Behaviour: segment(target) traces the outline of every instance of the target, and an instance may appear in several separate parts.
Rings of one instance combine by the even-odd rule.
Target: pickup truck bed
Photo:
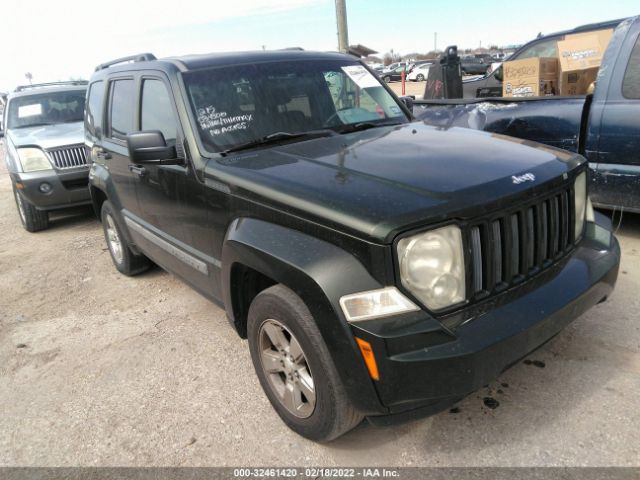
[[[574,97],[551,96],[547,97],[512,98],[495,97],[475,99],[419,100],[414,101],[414,116],[428,124],[443,128],[460,127],[476,129],[542,143],[584,155],[589,162],[591,170],[591,197],[594,205],[606,208],[627,210],[640,213],[640,116],[640,16],[624,20],[618,25],[604,54],[593,95]]]
[[[485,99],[419,100],[414,101],[414,115],[428,124],[444,128],[458,127],[469,128],[507,135],[547,144],[574,152],[578,152],[582,117],[585,107],[585,96],[572,97],[488,98]]]

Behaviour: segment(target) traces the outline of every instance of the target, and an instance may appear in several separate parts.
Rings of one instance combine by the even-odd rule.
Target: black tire
[[[424,75],[422,74],[418,74],[416,78],[416,80],[420,82],[424,81]]]
[[[295,293],[282,285],[275,285],[258,294],[250,306],[248,317],[248,336],[250,351],[255,370],[264,391],[275,410],[285,423],[297,433],[311,440],[323,442],[333,440],[358,425],[364,417],[353,408],[347,396],[327,347],[321,336],[313,317],[304,303]],[[263,366],[263,351],[267,351],[264,347],[265,329],[275,321],[284,327],[283,333],[289,333],[290,347],[294,344],[292,340],[297,340],[302,354],[303,365],[309,366],[306,372],[310,374],[315,396],[315,401],[311,412],[304,418],[293,414],[278,395],[274,382],[287,382],[286,373],[282,372],[268,374]],[[268,350],[270,356],[278,356],[277,350]],[[272,361],[271,366],[277,366],[277,361]]]
[[[389,76],[385,76],[384,75],[383,80],[386,83],[390,83],[391,81],[391,77]]]
[[[17,209],[22,224],[25,229],[30,232],[36,232],[49,228],[49,219],[48,212],[39,210],[25,199],[16,188],[13,184],[13,191]]]
[[[148,258],[143,255],[138,255],[134,254],[127,243],[122,231],[118,218],[112,205],[109,201],[105,201],[102,205],[101,212],[101,217],[105,238],[113,263],[118,271],[128,276],[133,276],[143,272],[149,268],[151,263]],[[119,242],[119,250],[116,246],[116,242]]]

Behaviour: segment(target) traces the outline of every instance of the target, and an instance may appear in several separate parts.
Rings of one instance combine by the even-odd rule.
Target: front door
[[[130,164],[131,169],[137,177],[136,186],[141,216],[129,219],[129,227],[135,231],[144,248],[157,263],[181,276],[203,293],[211,295],[215,279],[214,274],[215,263],[201,245],[210,245],[207,236],[209,228],[205,187],[197,179],[193,167],[182,146],[182,131],[168,81],[165,77],[145,75],[140,80],[140,112],[136,126],[139,131],[157,130],[162,132],[167,144],[176,146],[177,155],[182,161],[179,165]],[[197,243],[193,237],[193,226],[197,226],[204,234]]]
[[[626,59],[620,56],[614,68],[606,101],[603,106],[600,127],[597,158],[596,181],[593,187],[592,198],[595,203],[626,208],[640,211],[640,126],[640,114],[640,37],[637,31],[635,35],[629,35],[622,48],[621,52],[631,52]]]

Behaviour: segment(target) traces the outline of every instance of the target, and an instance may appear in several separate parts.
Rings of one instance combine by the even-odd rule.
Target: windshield
[[[293,133],[316,132],[322,129],[329,129],[339,132],[362,123],[373,124],[403,123],[409,121],[396,101],[381,84],[379,80],[357,62],[317,60],[269,63],[213,68],[185,73],[184,79],[190,103],[197,121],[199,134],[205,149],[212,152],[219,152],[231,149],[236,146],[251,143],[280,132]]]
[[[63,123],[79,122],[83,120],[85,100],[85,90],[51,92],[26,96],[14,97],[10,102],[7,120],[7,128],[22,128]]]

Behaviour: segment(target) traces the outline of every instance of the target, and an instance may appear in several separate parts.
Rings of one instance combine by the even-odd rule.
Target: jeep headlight
[[[587,177],[586,172],[582,172],[575,180],[574,189],[575,222],[574,238],[577,240],[581,237],[583,231],[587,209],[587,205],[588,201],[587,196]]]
[[[398,257],[402,284],[406,288],[430,310],[439,310],[465,301],[465,273],[461,229],[456,226],[452,225],[401,239],[398,243]]]
[[[18,148],[17,151],[19,160],[22,166],[23,172],[32,172],[52,169],[52,166],[45,154],[40,148]]]

